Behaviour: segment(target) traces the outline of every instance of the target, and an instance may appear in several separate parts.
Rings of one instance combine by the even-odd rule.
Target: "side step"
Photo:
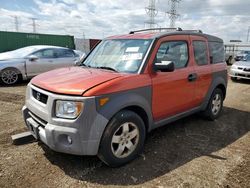
[[[26,131],[28,132],[25,132],[14,135],[11,136],[13,144],[16,145],[21,145],[33,142],[33,141],[37,141],[36,140],[30,131]]]

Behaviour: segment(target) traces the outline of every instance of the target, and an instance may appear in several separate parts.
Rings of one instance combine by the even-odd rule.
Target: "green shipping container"
[[[75,49],[74,38],[73,36],[65,35],[56,35],[44,34],[30,33],[12,32],[0,31],[0,53],[8,51],[17,49],[23,47],[33,45],[51,45],[56,46],[67,47],[73,49]]]

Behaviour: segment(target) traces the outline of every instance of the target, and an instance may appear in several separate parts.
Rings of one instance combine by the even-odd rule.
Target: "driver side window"
[[[161,63],[163,61],[172,61],[174,64],[176,69],[186,67],[188,60],[188,47],[186,42],[184,41],[168,41],[170,42],[165,42],[161,44],[160,48],[158,50],[156,57],[156,61],[157,63]]]
[[[38,51],[34,53],[32,54],[36,56],[39,58],[54,58],[54,50],[52,49],[46,49]]]

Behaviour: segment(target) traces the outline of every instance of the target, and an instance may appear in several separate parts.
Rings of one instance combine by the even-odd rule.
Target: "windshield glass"
[[[137,72],[147,51],[152,40],[136,39],[115,39],[113,40],[106,40],[102,41],[86,59],[83,63],[87,66],[97,68],[103,68],[107,67],[119,72],[133,73]]]
[[[250,55],[249,55],[242,60],[246,61],[250,62]]]

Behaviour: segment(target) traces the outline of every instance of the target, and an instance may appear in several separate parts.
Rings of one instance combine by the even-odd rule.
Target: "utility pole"
[[[145,8],[146,13],[149,17],[149,20],[145,22],[145,23],[149,25],[149,28],[154,28],[155,24],[156,26],[155,19],[156,14],[157,16],[158,11],[156,10],[155,1],[156,0],[149,0],[149,5],[146,7]]]
[[[36,22],[37,18],[31,18],[32,21],[33,33],[36,33]]]
[[[247,37],[247,41],[245,42],[249,42],[250,29],[250,25],[248,28]]]
[[[170,28],[174,28],[175,26],[176,19],[180,16],[177,12],[176,7],[177,9],[177,4],[182,0],[169,0],[170,4],[171,4],[170,9],[168,12],[165,12],[169,15],[170,23]]]
[[[16,16],[10,16],[14,18],[14,23],[16,32],[20,31],[19,30],[19,26],[18,17]]]

